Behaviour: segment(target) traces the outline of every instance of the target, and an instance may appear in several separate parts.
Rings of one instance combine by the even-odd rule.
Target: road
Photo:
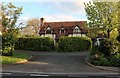
[[[11,76],[9,75],[16,76],[41,76],[39,75],[44,76],[94,76],[92,75],[98,76],[96,75],[101,76],[99,75],[105,76],[120,75],[116,72],[114,72],[102,70],[95,68],[94,68],[90,66],[85,63],[85,57],[88,56],[88,53],[72,54],[68,54],[64,53],[66,54],[59,53],[61,54],[53,53],[55,54],[49,53],[34,53],[33,56],[33,58],[28,62],[24,64],[14,65],[7,66],[3,66],[2,69],[3,75],[7,76],[7,75]]]

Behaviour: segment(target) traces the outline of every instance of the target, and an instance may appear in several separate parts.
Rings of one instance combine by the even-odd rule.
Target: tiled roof
[[[73,29],[76,25],[77,26],[80,28],[81,32],[82,33],[86,33],[87,31],[88,30],[84,28],[86,27],[84,26],[86,22],[87,21],[71,21],[67,22],[46,22],[42,25],[44,26],[40,26],[40,30],[39,33],[40,35],[45,34],[45,31],[47,28],[48,27],[52,28],[50,29],[53,30],[53,33],[56,34],[56,38],[58,38],[62,35],[68,35],[73,33]],[[66,31],[65,34],[59,34],[59,30],[63,27]]]
[[[77,25],[81,27],[87,22],[85,21],[75,21],[71,22],[46,22],[43,24],[44,25],[40,27],[41,30],[45,30],[48,26],[52,28],[50,29],[56,29],[57,28],[58,29],[62,27],[65,28],[72,28]]]

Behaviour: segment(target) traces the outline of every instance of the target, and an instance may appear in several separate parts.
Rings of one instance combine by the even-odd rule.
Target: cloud
[[[46,22],[52,22],[65,21],[84,21],[88,19],[83,19],[76,17],[68,15],[60,14],[56,14],[54,15],[48,15],[42,16],[45,18]]]
[[[87,2],[91,0],[89,0],[2,0],[2,2],[80,2],[82,1]]]
[[[18,28],[22,22],[22,24],[21,26],[23,26],[23,28],[26,24],[27,20],[31,19],[30,18],[30,16],[26,15],[28,16],[23,16],[18,19],[16,24],[17,26]]]
[[[57,0],[49,4],[51,5],[50,9],[44,9],[49,11],[52,12],[50,11],[54,10],[54,13],[50,14],[52,13],[48,14],[50,13],[48,12],[45,11],[45,13],[40,15],[40,16],[37,17],[43,17],[47,20],[45,21],[52,22],[57,21],[55,22],[60,21],[80,21],[87,20],[85,16],[87,16],[85,14],[84,5],[84,1],[86,2],[90,1],[88,0],[83,0],[83,1],[81,0],[75,0],[72,2],[67,1],[69,2],[60,2],[60,0]],[[33,15],[26,15],[22,16],[19,20],[19,22],[25,22],[29,19],[31,19],[29,18]],[[51,9],[52,6],[52,10]],[[40,4],[41,6],[41,3]]]
[[[23,16],[18,19],[22,21],[26,21],[31,18],[29,17],[31,16],[24,16],[23,18]]]
[[[79,13],[80,12],[80,8],[82,7],[78,6],[77,6],[73,3],[75,2],[57,2],[55,3],[56,5],[55,9],[61,11],[59,12],[72,13]]]
[[[85,10],[84,7],[85,9],[84,3],[87,3],[92,0],[75,0],[72,2],[67,1],[69,2],[56,2],[58,1],[54,2],[55,6],[54,4],[56,10],[57,10],[63,13],[74,14],[85,14]]]

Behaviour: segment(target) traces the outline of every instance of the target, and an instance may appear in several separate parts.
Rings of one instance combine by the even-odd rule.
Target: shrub
[[[108,57],[117,53],[118,51],[117,41],[115,40],[106,39],[102,41],[101,42],[99,48],[98,46],[98,51],[102,53],[107,57]]]
[[[93,47],[91,53],[90,62],[95,65],[108,66],[115,66],[119,67],[120,65],[120,53],[118,49],[119,47],[118,48],[119,44],[117,41],[118,40],[106,39],[100,42],[100,46],[97,48]]]
[[[2,50],[2,36],[0,34],[0,53]]]
[[[118,36],[117,37],[116,39],[120,42],[120,35]]]
[[[32,38],[41,37],[38,35],[23,35],[22,38],[24,37],[25,38],[30,38],[31,37]]]
[[[110,58],[110,61],[112,66],[116,66],[120,67],[120,54],[116,55],[115,55]]]
[[[88,37],[81,37],[82,44],[83,46],[83,50],[87,50],[92,48],[92,40]]]
[[[15,36],[11,34],[3,34],[2,39],[2,55],[11,56],[13,55],[15,42],[16,40]]]
[[[114,55],[114,57],[108,58],[104,57],[100,57],[100,58],[96,60],[92,59],[90,59],[90,63],[95,65],[102,66],[111,66],[120,67],[120,58],[116,58]]]
[[[108,59],[103,57],[101,57],[97,60],[92,60],[91,63],[95,65],[96,65],[109,66],[110,64],[110,63]]]
[[[67,37],[63,36],[65,37],[61,37],[58,42],[59,49],[60,51],[69,52],[81,51],[90,49],[92,46],[92,42],[90,38],[86,37]]]
[[[54,49],[54,43],[53,39],[52,39],[48,37],[35,37],[37,38],[33,37],[35,38],[30,37],[26,38],[28,37],[24,38],[19,38],[19,39],[16,44],[16,47],[14,48],[19,49],[26,50],[39,51],[50,51]]]

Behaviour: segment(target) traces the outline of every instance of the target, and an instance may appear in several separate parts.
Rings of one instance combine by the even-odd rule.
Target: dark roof
[[[42,25],[44,26],[40,26],[40,30],[39,34],[45,34],[45,29],[46,31],[47,27],[50,27],[53,31],[53,33],[57,34],[57,36],[61,35],[60,33],[59,35],[59,30],[63,27],[67,32],[64,34],[67,35],[71,33],[73,33],[73,31],[72,31],[75,26],[77,26],[81,29],[82,33],[86,33],[87,31],[87,30],[84,25],[86,25],[84,24],[88,22],[86,21],[70,21],[68,22],[46,22]]]
[[[79,28],[84,27],[84,23],[85,25],[86,21],[73,21],[71,22],[46,22],[43,24],[44,25],[40,27],[41,30],[45,30],[48,26],[49,27],[52,29],[60,29],[62,27],[66,29],[70,29],[77,25],[81,27]]]

